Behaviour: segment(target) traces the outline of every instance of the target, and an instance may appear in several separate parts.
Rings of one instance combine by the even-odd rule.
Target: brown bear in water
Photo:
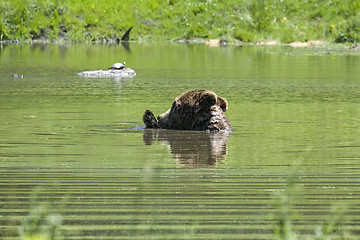
[[[150,110],[146,110],[143,116],[143,121],[146,128],[160,128],[165,129],[188,130],[206,130],[215,131],[224,130],[231,131],[233,130],[227,118],[224,113],[227,110],[228,104],[225,98],[217,96],[214,92],[205,90],[192,90],[183,93],[175,99],[170,109],[166,112],[158,116],[157,121],[154,115]]]

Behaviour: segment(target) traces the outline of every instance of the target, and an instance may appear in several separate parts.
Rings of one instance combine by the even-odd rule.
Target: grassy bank
[[[43,39],[55,40],[62,39],[74,41],[92,41],[118,39],[129,27],[133,27],[130,37],[133,40],[168,40],[202,38],[206,39],[219,38],[224,38],[228,40],[236,39],[245,42],[253,42],[271,39],[277,40],[283,43],[316,39],[339,43],[360,41],[360,0],[354,0],[256,0],[252,1],[248,0],[169,0],[165,1],[153,0],[134,1],[130,0],[98,0],[88,1],[66,0],[1,0],[0,5],[0,40],[20,40]]]

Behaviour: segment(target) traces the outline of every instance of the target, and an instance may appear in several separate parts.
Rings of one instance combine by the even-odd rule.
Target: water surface
[[[68,239],[272,239],[282,213],[276,203],[279,197],[292,196],[294,215],[290,214],[297,234],[315,236],[315,229],[334,218],[331,209],[335,208],[335,216],[342,216],[338,230],[356,238],[360,233],[360,176],[360,115],[359,96],[360,56],[338,49],[293,49],[285,47],[241,47],[211,48],[199,45],[157,44],[130,44],[128,49],[118,45],[2,45],[0,52],[0,235],[2,239],[14,239],[18,237],[19,227],[26,225],[25,220],[31,210],[44,206],[46,214],[60,214],[63,220],[58,233]],[[143,130],[142,115],[147,108],[158,114],[166,111],[175,97],[188,89],[210,89],[229,101],[229,109],[226,113],[234,129],[231,134],[183,131]],[[123,61],[138,73],[134,79],[90,79],[78,77],[75,73],[86,70],[106,69],[114,63]],[[23,74],[25,78],[13,78],[12,74]]]

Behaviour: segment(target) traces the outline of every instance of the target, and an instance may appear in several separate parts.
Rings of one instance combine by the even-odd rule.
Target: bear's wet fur
[[[146,128],[159,128],[164,129],[187,130],[195,130],[200,131],[204,130],[217,131],[224,130],[229,131],[233,130],[224,112],[227,110],[228,106],[227,99],[217,96],[214,92],[206,90],[191,90],[186,92],[185,92],[176,98],[173,103],[171,108],[166,112],[160,115],[156,119],[154,115],[150,110],[146,110],[143,116],[143,121]]]

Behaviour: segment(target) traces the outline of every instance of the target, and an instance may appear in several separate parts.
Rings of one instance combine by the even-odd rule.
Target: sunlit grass
[[[166,234],[161,231],[170,229],[182,232],[182,239],[195,238],[199,235],[199,230],[204,231],[201,236],[204,237],[207,230],[228,230],[225,234],[232,235],[233,226],[220,225],[216,226],[207,226],[200,224],[201,220],[184,225],[182,220],[179,225],[165,226],[157,223],[167,220],[167,216],[159,214],[164,210],[159,207],[152,207],[150,210],[148,207],[132,209],[134,218],[124,215],[123,219],[128,220],[130,225],[101,225],[97,226],[93,224],[71,225],[62,225],[63,219],[69,219],[69,216],[59,214],[58,211],[65,213],[64,206],[52,209],[51,205],[59,205],[59,203],[43,202],[33,194],[29,211],[26,217],[24,217],[18,229],[18,239],[27,240],[46,240],[67,239],[64,232],[83,232],[89,231],[100,232],[104,230],[113,231],[128,237],[134,237],[141,232],[146,232],[146,239],[168,239]],[[309,227],[306,233],[303,232],[296,226],[297,222],[302,222],[302,215],[298,212],[297,207],[306,196],[302,196],[298,176],[295,172],[285,179],[283,188],[274,190],[273,201],[274,211],[269,211],[269,217],[273,220],[272,231],[272,239],[287,240],[298,240],[302,239],[313,240],[344,240],[357,239],[343,229],[344,217],[348,209],[346,204],[340,203],[332,206],[322,221]],[[151,183],[146,182],[148,178],[144,178],[144,182],[132,190],[138,190],[138,198],[133,199],[131,203],[135,206],[139,204],[143,204],[145,200],[143,193],[147,189],[142,187]],[[116,210],[108,209],[109,213],[114,213],[114,215],[109,214],[97,216],[96,220],[120,220]],[[137,213],[146,212],[151,213],[137,222]],[[84,221],[88,220],[88,216],[76,216],[75,219]],[[187,209],[186,204],[181,210],[193,213],[195,209]],[[62,200],[65,204],[68,200]],[[169,238],[174,237],[170,233]],[[99,212],[104,212],[100,208]],[[168,218],[171,222],[172,217]],[[98,210],[92,210],[93,213]],[[239,225],[240,228],[244,226]]]
[[[332,42],[360,42],[360,2],[356,0],[337,0],[317,1],[309,0],[305,1],[291,0],[258,0],[254,1],[236,0],[207,0],[201,1],[189,0],[183,1],[171,0],[163,1],[153,0],[135,1],[125,0],[121,1],[111,0],[78,1],[72,0],[10,0],[0,2],[0,40],[13,39],[21,40],[42,39],[56,40],[62,38],[74,41],[92,41],[118,39],[130,26],[134,27],[130,39],[139,40],[168,40],[202,38],[206,39],[222,37],[231,40],[235,39],[247,42],[253,42],[262,40],[273,39],[286,43],[297,40],[302,41],[320,39]]]
[[[272,216],[275,221],[273,228],[274,238],[281,240],[298,240],[302,239],[313,240],[330,240],[335,239],[339,240],[352,239],[356,239],[350,235],[343,229],[344,217],[349,206],[341,202],[330,207],[329,211],[324,217],[323,221],[313,225],[311,228],[312,232],[308,233],[303,233],[300,231],[296,230],[296,222],[300,220],[301,221],[302,216],[296,208],[297,205],[301,204],[306,196],[302,196],[301,191],[301,186],[297,182],[298,178],[295,171],[291,173],[286,180],[284,188],[275,192],[273,197],[275,209],[275,214]]]
[[[62,237],[58,230],[62,222],[62,217],[60,214],[51,212],[51,211],[48,205],[39,203],[34,203],[31,208],[27,216],[19,227],[18,229],[19,239],[24,240],[50,240],[61,239]]]

